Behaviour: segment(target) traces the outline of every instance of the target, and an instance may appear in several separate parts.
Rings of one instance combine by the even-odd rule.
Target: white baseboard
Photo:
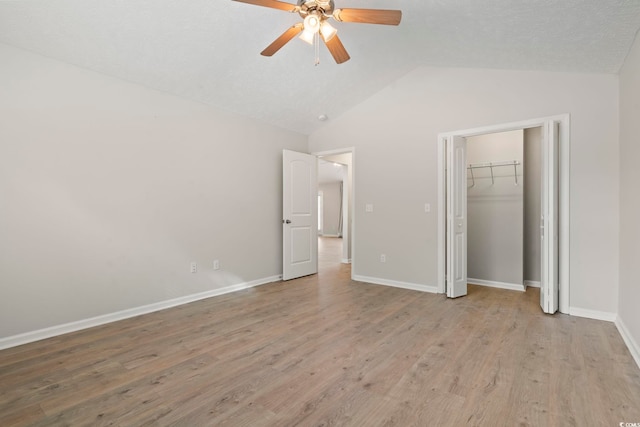
[[[319,234],[320,237],[338,238],[342,237],[341,235],[335,234]]]
[[[341,261],[341,263],[346,264],[351,264],[351,259],[344,259],[344,257]]]
[[[609,321],[610,322],[615,322],[617,316],[616,313],[606,312],[594,310],[586,309],[575,307],[569,307],[569,315],[597,320]]]
[[[387,286],[400,288],[431,293],[438,293],[438,286],[433,286],[403,282],[385,279],[371,277],[365,276],[355,275],[351,278],[355,281],[357,281]]]
[[[634,339],[631,335],[622,319],[618,316],[615,321],[615,324],[624,341],[628,348],[631,354],[640,369],[640,346]]]
[[[471,284],[484,286],[497,288],[524,292],[526,289],[523,284],[516,284],[501,282],[484,280],[482,279],[467,278],[467,283]]]
[[[283,276],[279,275],[233,285],[221,288],[168,300],[107,314],[38,330],[3,338],[0,338],[0,350],[37,341],[48,338],[117,321],[193,302],[274,282],[281,280]]]
[[[539,288],[541,287],[541,283],[539,281],[535,281],[525,280],[524,283],[525,287],[532,287]]]

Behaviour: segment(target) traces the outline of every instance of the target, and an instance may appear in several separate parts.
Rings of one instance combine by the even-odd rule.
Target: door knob
[[[288,218],[287,220],[283,220],[283,223],[290,224],[291,222]]]

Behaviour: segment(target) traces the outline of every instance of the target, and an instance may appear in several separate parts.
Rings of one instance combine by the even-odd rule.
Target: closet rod
[[[514,166],[514,171],[515,185],[518,186],[517,171],[517,166],[520,165],[520,162],[516,160],[511,161],[493,162],[485,163],[471,164],[466,168],[471,172],[472,184],[468,189],[475,186],[475,178],[473,174],[473,169],[484,168],[490,168],[491,172],[492,186],[495,182],[493,171],[493,167],[510,166]]]
[[[516,166],[521,165],[519,161],[513,160],[515,161],[511,161],[495,162],[485,163],[469,164],[468,169],[487,168],[505,166]]]

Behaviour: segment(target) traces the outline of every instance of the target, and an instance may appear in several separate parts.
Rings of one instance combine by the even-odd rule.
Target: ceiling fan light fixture
[[[314,13],[310,13],[312,14],[307,15],[304,20],[304,27],[305,31],[309,31],[315,34],[319,31],[321,24],[320,18]]]
[[[319,17],[314,13],[306,16],[303,23],[304,30],[299,37],[302,40],[310,44],[314,44],[314,38],[321,28],[321,21]]]
[[[320,26],[320,31],[325,42],[329,41],[337,34],[337,30],[326,21],[323,21]]]
[[[312,45],[314,42],[314,38],[316,33],[306,30],[305,30],[300,34],[299,38],[307,43]]]

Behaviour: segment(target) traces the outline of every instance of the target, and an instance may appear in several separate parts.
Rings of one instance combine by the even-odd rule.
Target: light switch
[[[373,209],[373,204],[366,204],[365,207],[365,212],[369,212],[367,213],[373,212],[374,208]]]
[[[429,203],[425,203],[424,208],[425,213],[429,213],[431,211],[431,207]]]

